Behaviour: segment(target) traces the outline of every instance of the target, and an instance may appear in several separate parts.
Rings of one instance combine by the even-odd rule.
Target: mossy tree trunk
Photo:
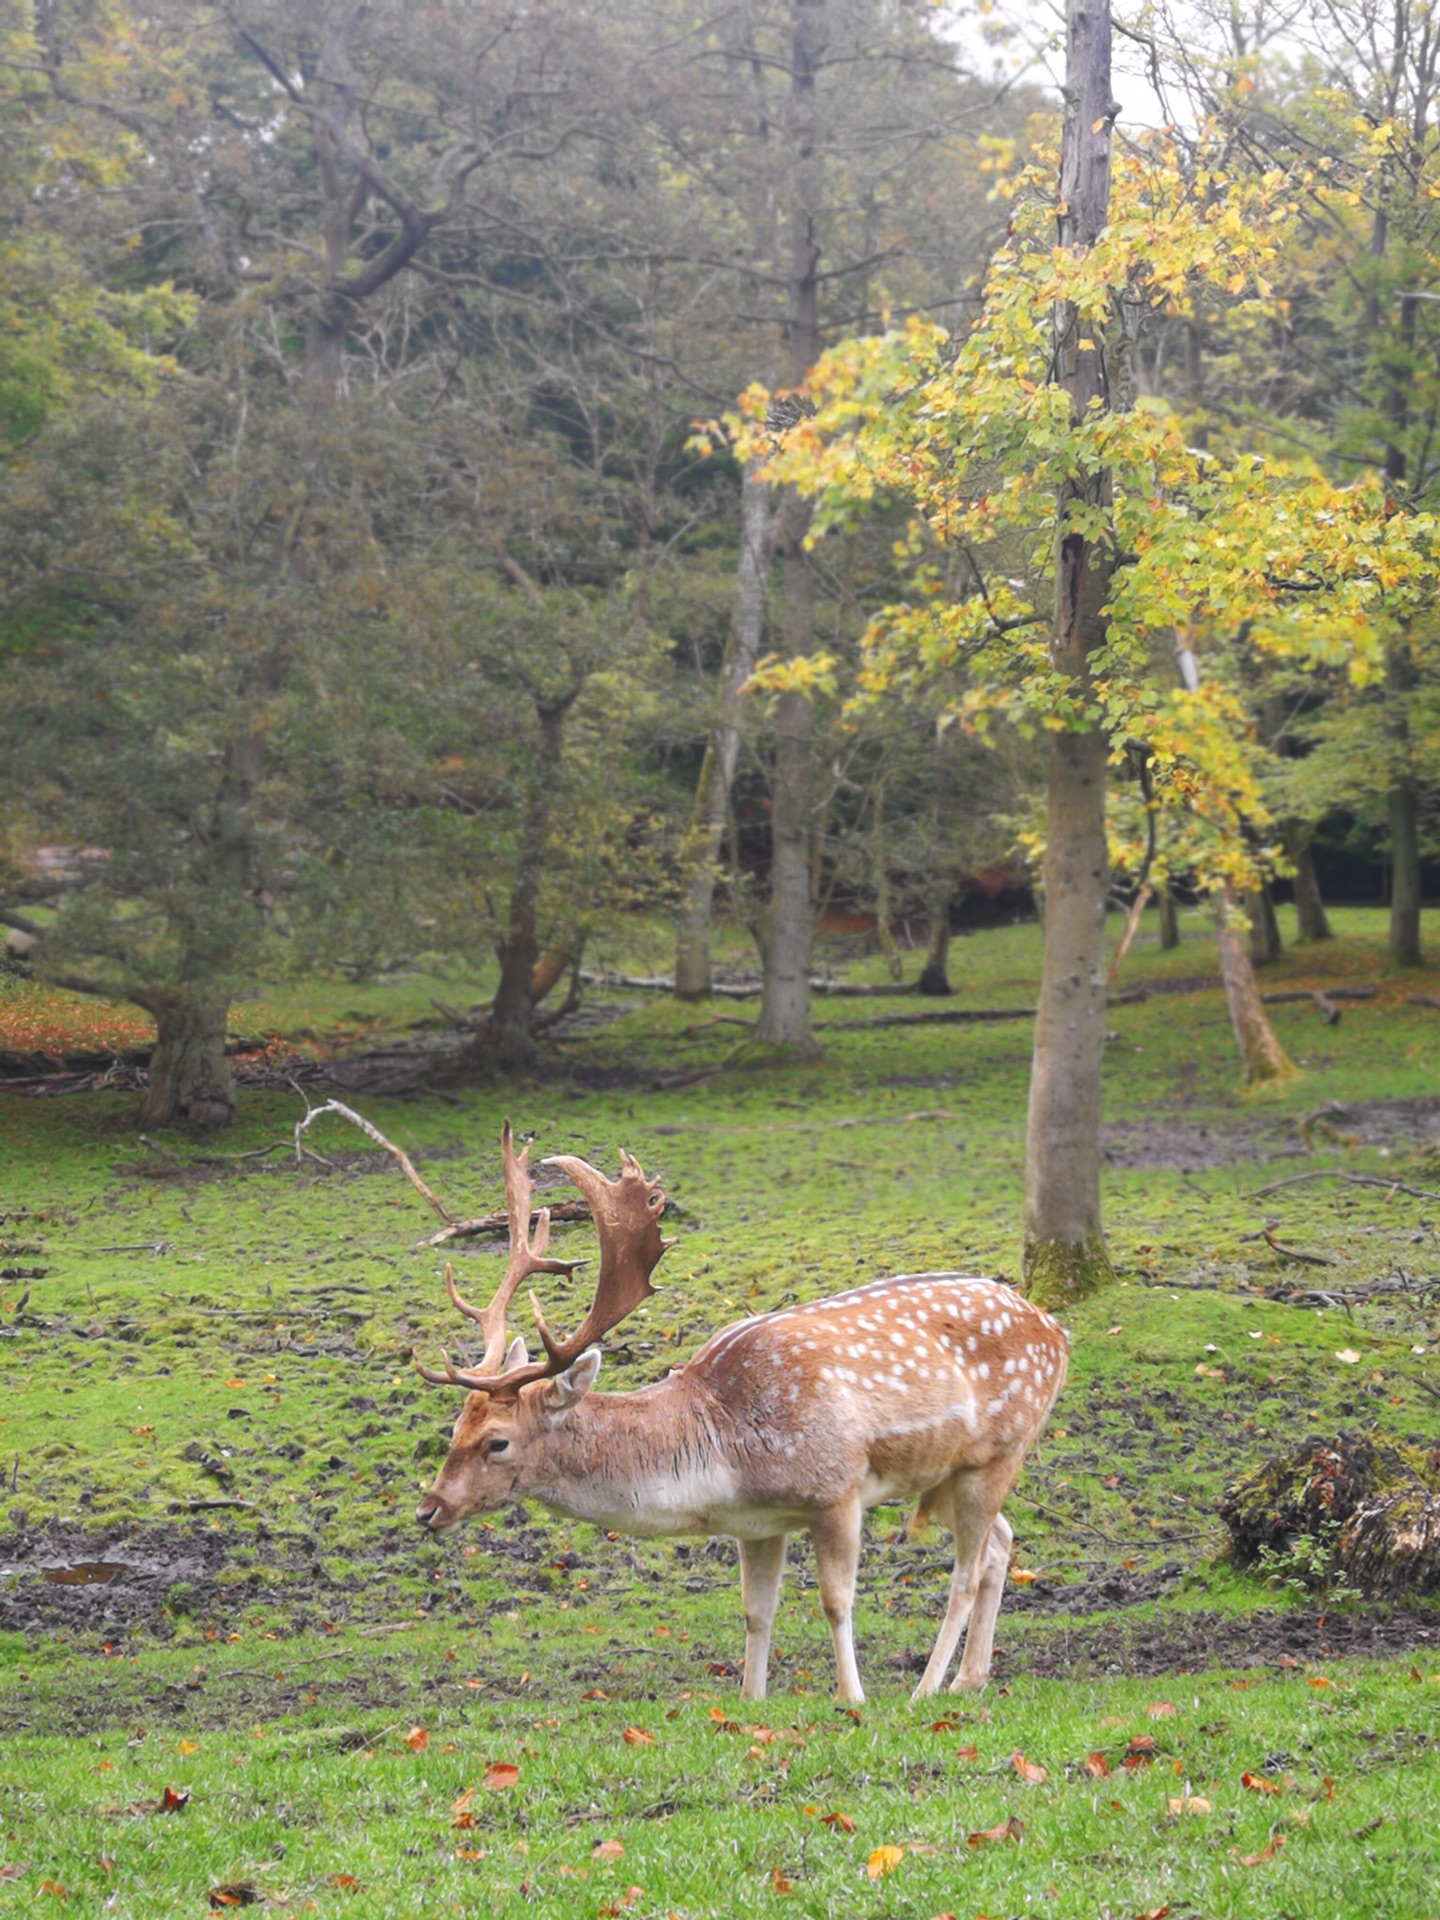
[[[1268,884],[1263,882],[1245,894],[1244,907],[1249,923],[1249,950],[1253,966],[1272,965],[1282,954],[1282,941],[1272,896]]]
[[[1181,942],[1177,905],[1173,891],[1168,884],[1162,884],[1157,891],[1157,904],[1159,924],[1159,942],[1161,950],[1168,951],[1177,948]]]
[[[1246,932],[1241,925],[1238,901],[1233,889],[1226,888],[1216,908],[1216,925],[1221,971],[1232,1028],[1241,1057],[1243,1077],[1248,1085],[1277,1081],[1292,1077],[1297,1071],[1285,1053],[1267,1018],[1254,974]]]
[[[205,985],[180,986],[166,989],[137,989],[130,996],[156,1019],[157,1038],[139,1108],[140,1125],[147,1128],[180,1123],[207,1130],[229,1124],[236,1115],[235,1083],[225,1049],[229,995],[225,989]]]
[[[1284,824],[1284,843],[1287,856],[1294,868],[1293,890],[1297,916],[1298,939],[1300,943],[1314,943],[1333,939],[1333,935],[1320,890],[1310,831],[1303,822],[1291,820]]]
[[[1093,723],[1050,735],[1047,834],[1044,868],[1044,946],[1028,1110],[1023,1262],[1026,1291],[1041,1304],[1059,1307],[1114,1281],[1102,1233],[1100,1190],[1100,1110],[1106,998],[1105,916],[1108,891],[1105,792],[1108,741]],[[1060,243],[1081,254],[1093,246],[1106,222],[1109,199],[1111,128],[1116,111],[1111,88],[1111,33],[1108,0],[1069,0],[1060,183]],[[1110,513],[1111,475],[1105,470],[1079,474],[1057,501],[1056,601],[1050,664],[1068,680],[1082,710],[1090,688],[1090,657],[1106,640],[1103,608],[1111,570],[1110,548],[1068,525],[1072,507]],[[1074,305],[1060,301],[1055,308],[1055,378],[1069,396],[1072,420],[1080,420],[1091,406],[1109,407],[1105,357]]]

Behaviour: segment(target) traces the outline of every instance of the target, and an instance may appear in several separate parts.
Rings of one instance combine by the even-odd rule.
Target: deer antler
[[[445,1269],[446,1288],[453,1303],[463,1314],[479,1323],[485,1335],[485,1356],[474,1373],[455,1367],[448,1353],[442,1348],[443,1372],[416,1365],[422,1376],[433,1383],[485,1387],[498,1378],[507,1343],[506,1316],[510,1300],[521,1282],[538,1273],[569,1273],[585,1262],[547,1257],[550,1217],[547,1209],[538,1214],[532,1239],[530,1225],[532,1183],[528,1167],[529,1144],[518,1153],[514,1150],[511,1122],[505,1119],[501,1141],[510,1249],[505,1276],[488,1306],[479,1309],[458,1292],[449,1263]]]
[[[649,1277],[670,1244],[658,1231],[665,1196],[630,1154],[623,1153],[621,1178],[613,1181],[578,1156],[556,1156],[543,1163],[561,1168],[589,1200],[600,1243],[600,1266],[593,1303],[576,1333],[562,1342],[553,1337],[533,1292],[530,1301],[546,1357],[497,1372],[505,1350],[505,1311],[520,1280],[536,1272],[570,1272],[584,1262],[542,1258],[548,1241],[549,1211],[539,1214],[533,1244],[528,1237],[530,1186],[527,1149],[514,1155],[508,1119],[502,1137],[511,1246],[505,1278],[489,1306],[479,1310],[459,1296],[447,1265],[446,1280],[451,1299],[460,1310],[483,1325],[486,1337],[485,1356],[478,1370],[457,1369],[443,1350],[444,1372],[417,1367],[425,1379],[511,1397],[529,1383],[561,1373],[654,1292]]]

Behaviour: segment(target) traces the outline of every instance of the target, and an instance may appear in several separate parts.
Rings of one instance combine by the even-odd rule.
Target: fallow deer
[[[864,1700],[853,1644],[852,1612],[864,1509],[913,1496],[953,1534],[955,1557],[945,1618],[914,1697],[937,1690],[968,1620],[965,1650],[952,1691],[985,1685],[1014,1533],[999,1511],[1065,1380],[1069,1342],[1056,1320],[998,1281],[945,1272],[897,1276],[728,1325],[659,1383],[624,1393],[594,1392],[603,1336],[654,1292],[649,1277],[669,1244],[659,1233],[664,1195],[627,1153],[618,1181],[571,1155],[551,1159],[587,1196],[598,1231],[601,1263],[593,1302],[577,1333],[557,1341],[530,1295],[544,1354],[532,1360],[518,1337],[506,1350],[506,1309],[517,1286],[532,1274],[569,1272],[582,1263],[547,1256],[549,1212],[539,1212],[532,1239],[528,1147],[516,1153],[507,1120],[502,1139],[511,1251],[504,1279],[486,1309],[465,1302],[446,1268],[451,1301],[484,1329],[485,1353],[479,1367],[418,1368],[428,1381],[467,1388],[447,1458],[416,1517],[432,1533],[517,1497],[532,1496],[559,1513],[633,1535],[732,1537],[738,1540],[746,1634],[742,1697],[763,1699],[788,1532],[806,1529],[814,1542],[820,1596],[833,1638],[840,1701]]]

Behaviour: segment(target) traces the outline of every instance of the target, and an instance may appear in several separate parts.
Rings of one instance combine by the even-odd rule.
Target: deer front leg
[[[865,1697],[858,1671],[853,1642],[853,1606],[860,1547],[862,1518],[859,1500],[852,1500],[829,1510],[811,1523],[810,1530],[814,1544],[821,1601],[830,1627],[835,1652],[838,1701],[859,1705]]]
[[[760,1700],[766,1696],[772,1628],[779,1597],[785,1560],[786,1536],[781,1534],[764,1539],[739,1542],[739,1549],[746,1637],[742,1698]]]

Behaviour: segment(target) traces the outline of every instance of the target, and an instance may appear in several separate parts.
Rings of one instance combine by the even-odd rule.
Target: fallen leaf
[[[1307,1684],[1313,1688],[1321,1689],[1334,1685],[1325,1675],[1312,1675],[1307,1677]]]
[[[482,1785],[488,1791],[499,1791],[512,1787],[517,1783],[519,1775],[518,1764],[494,1761],[487,1764],[482,1777]]]
[[[357,1877],[348,1873],[339,1873],[331,1876],[330,1884],[338,1889],[350,1891],[359,1890],[362,1884]]]
[[[1203,1815],[1212,1812],[1212,1804],[1206,1797],[1195,1795],[1168,1798],[1167,1804],[1168,1810],[1171,1816],[1190,1815]]]
[[[453,1802],[451,1808],[452,1816],[458,1817],[468,1812],[472,1806],[475,1788],[465,1788]]]
[[[67,1889],[63,1884],[49,1878],[41,1879],[39,1891],[49,1896],[64,1900],[68,1898]]]
[[[1335,1351],[1335,1358],[1345,1364],[1357,1364],[1361,1357],[1359,1353],[1353,1349],[1347,1348]]]
[[[865,1871],[868,1878],[877,1879],[891,1873],[902,1863],[905,1856],[903,1848],[887,1844],[874,1849],[867,1858]]]
[[[929,1731],[933,1733],[948,1733],[958,1729],[960,1722],[953,1716],[947,1715],[929,1724]],[[1416,1678],[1420,1677],[1416,1672]]]
[[[208,1903],[212,1911],[258,1905],[261,1898],[253,1884],[246,1882],[217,1886],[208,1892]]]
[[[177,1789],[167,1785],[163,1790],[161,1798],[156,1807],[156,1811],[167,1813],[179,1812],[185,1808],[191,1796],[189,1788]]]
[[[1240,1785],[1247,1790],[1267,1795],[1275,1795],[1281,1792],[1279,1784],[1261,1775],[1246,1771],[1240,1777]]]
[[[1018,1817],[1012,1816],[1004,1823],[987,1829],[967,1833],[966,1846],[973,1848],[989,1843],[995,1843],[1011,1840],[1017,1841],[1023,1836],[1024,1826]]]
[[[956,1749],[956,1758],[967,1761],[977,1760],[979,1756],[978,1747],[971,1745],[967,1745]]]
[[[181,1755],[188,1755],[198,1751],[198,1743],[192,1740],[182,1739],[177,1742],[177,1752]]]
[[[623,1731],[623,1739],[626,1744],[635,1745],[649,1745],[655,1743],[655,1735],[646,1730],[634,1725],[627,1725]]]
[[[591,1851],[591,1858],[610,1862],[623,1856],[624,1848],[622,1841],[612,1838],[596,1844]]]
[[[457,1859],[477,1861],[488,1857],[489,1850],[484,1848],[471,1848],[459,1847],[454,1850],[454,1857]]]
[[[1026,1783],[1035,1784],[1043,1782],[1047,1777],[1047,1770],[1044,1766],[1028,1761],[1019,1749],[1012,1752],[1011,1761],[1012,1767],[1019,1778]]]
[[[1238,1856],[1241,1864],[1247,1867],[1253,1867],[1273,1859],[1278,1851],[1285,1843],[1285,1835],[1276,1833],[1267,1845],[1257,1853]]]
[[[429,1736],[428,1731],[416,1725],[404,1737],[404,1743],[415,1752],[424,1752],[429,1745]]]
[[[1103,1752],[1096,1751],[1087,1755],[1082,1763],[1084,1771],[1093,1778],[1100,1779],[1107,1777],[1110,1770],[1107,1759]]]
[[[856,1825],[853,1819],[845,1813],[836,1810],[820,1816],[821,1823],[841,1831],[847,1834],[853,1834],[856,1830]]]
[[[1012,1583],[1018,1586],[1023,1586],[1034,1582],[1038,1576],[1035,1571],[1018,1567],[1012,1567],[1009,1576]]]
[[[598,1687],[592,1687],[582,1694],[581,1698],[585,1701],[604,1700],[609,1697],[604,1690]]]
[[[771,1884],[773,1892],[780,1895],[788,1894],[792,1890],[793,1882],[786,1876],[781,1868],[776,1867],[771,1870]]]
[[[1173,1704],[1163,1700],[1156,1700],[1148,1704],[1146,1711],[1148,1717],[1155,1719],[1173,1717],[1177,1711]]]

